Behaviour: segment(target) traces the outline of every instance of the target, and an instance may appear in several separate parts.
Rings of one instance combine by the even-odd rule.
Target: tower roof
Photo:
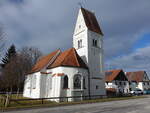
[[[88,9],[81,8],[82,13],[85,21],[85,23],[88,29],[99,34],[103,35],[102,31],[100,27],[96,18],[95,14],[87,10]]]

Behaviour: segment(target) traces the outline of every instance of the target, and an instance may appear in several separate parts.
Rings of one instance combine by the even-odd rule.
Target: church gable
[[[86,64],[84,62],[77,53],[75,49],[74,48],[70,48],[72,49],[69,49],[60,54],[58,58],[55,60],[53,64],[48,66],[49,69],[52,68],[60,66],[69,66],[74,67],[87,68]]]
[[[67,66],[74,67],[87,68],[85,69],[89,68],[87,66],[81,58],[77,53],[75,49],[73,48],[67,50],[63,52],[62,52],[59,50],[57,50],[53,52],[48,55],[43,57],[38,61],[37,62],[33,68],[32,69],[30,73],[30,74],[33,73],[38,72],[45,68],[46,70],[46,68],[49,69],[60,66]]]
[[[46,56],[44,56],[40,59],[39,59],[35,65],[33,67],[30,73],[30,74],[33,73],[41,71],[41,70],[49,65],[49,63],[50,63],[54,60],[55,60],[58,55],[59,55],[61,51],[59,50],[57,50],[51,53]]]

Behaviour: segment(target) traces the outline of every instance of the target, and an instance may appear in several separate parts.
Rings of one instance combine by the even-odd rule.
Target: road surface
[[[32,109],[27,110],[11,111],[7,112],[10,113],[150,113],[150,98],[144,98],[140,99],[136,99],[128,100],[118,101],[108,102],[100,103],[86,104],[76,105],[68,106],[54,107],[48,108]]]

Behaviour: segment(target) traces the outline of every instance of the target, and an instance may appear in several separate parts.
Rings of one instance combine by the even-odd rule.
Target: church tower
[[[76,50],[77,52],[87,65],[89,69],[89,94],[92,95],[105,95],[105,82],[104,69],[103,50],[103,34],[101,30],[95,15],[94,13],[87,10],[83,8],[80,8],[78,15],[74,33],[73,36],[73,46]]]

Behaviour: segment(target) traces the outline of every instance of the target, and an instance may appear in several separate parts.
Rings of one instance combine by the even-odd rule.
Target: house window
[[[124,85],[126,85],[126,82],[124,82]]]
[[[147,85],[149,85],[149,82],[147,82]]]
[[[143,82],[143,85],[145,85],[145,82]]]
[[[118,85],[116,81],[115,84],[116,85]]]
[[[129,85],[131,85],[131,82],[129,82]]]
[[[122,82],[119,82],[120,85],[122,85]]]
[[[74,89],[81,89],[81,75],[77,74],[79,75],[75,75],[74,78]]]
[[[69,77],[65,76],[63,81],[64,83],[63,82],[63,87],[64,89],[68,88],[68,78]]]
[[[82,48],[82,40],[78,40],[78,48]]]

